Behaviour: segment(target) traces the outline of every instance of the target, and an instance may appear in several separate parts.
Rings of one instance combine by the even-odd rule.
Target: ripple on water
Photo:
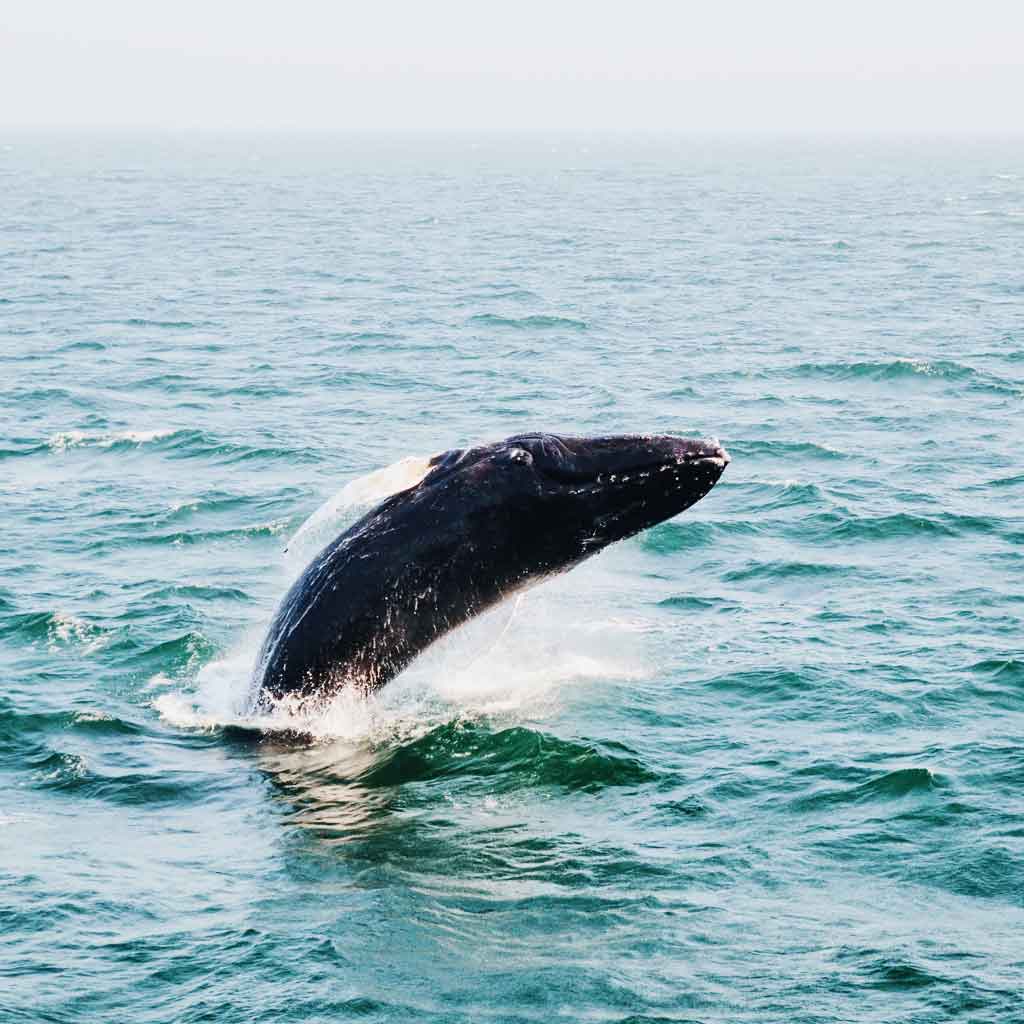
[[[938,779],[929,769],[910,767],[897,769],[851,787],[827,787],[818,792],[797,798],[793,805],[796,811],[821,811],[841,805],[887,800],[927,794],[940,785]]]
[[[581,320],[566,317],[546,315],[533,315],[519,318],[505,317],[494,314],[478,314],[470,318],[470,323],[481,327],[496,328],[503,328],[528,331],[533,330],[557,330],[586,331],[588,327],[587,323]]]

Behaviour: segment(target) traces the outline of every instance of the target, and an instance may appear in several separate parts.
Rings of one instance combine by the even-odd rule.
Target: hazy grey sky
[[[160,3],[143,0],[2,0],[0,7],[0,125],[23,127],[46,126],[393,131],[651,130],[1022,131],[1024,121],[1024,2],[962,2],[903,0],[844,2],[705,0],[698,2],[567,0],[497,2],[372,0],[360,3],[316,0],[182,0]]]

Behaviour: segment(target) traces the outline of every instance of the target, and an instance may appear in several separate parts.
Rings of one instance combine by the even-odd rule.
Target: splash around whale
[[[268,711],[283,700],[324,701],[348,686],[367,693],[383,686],[439,637],[527,586],[571,568],[609,545],[678,514],[708,494],[730,460],[718,441],[651,435],[631,435],[585,438],[536,433],[518,435],[496,443],[445,452],[430,459],[423,478],[387,498],[320,551],[287,592],[270,625],[257,660],[250,701],[253,711]]]

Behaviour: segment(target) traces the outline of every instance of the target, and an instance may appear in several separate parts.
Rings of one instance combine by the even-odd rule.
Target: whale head
[[[431,470],[408,496],[433,508],[439,520],[460,524],[479,561],[490,562],[513,582],[566,569],[603,548],[680,513],[705,496],[718,481],[730,458],[716,440],[650,435],[579,437],[529,432],[496,443],[449,451],[431,459]]]

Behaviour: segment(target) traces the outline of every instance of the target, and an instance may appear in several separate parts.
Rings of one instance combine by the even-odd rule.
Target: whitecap
[[[49,438],[48,445],[53,451],[63,451],[69,448],[80,447],[91,447],[108,448],[119,443],[147,444],[168,437],[176,432],[173,428],[149,430],[128,430],[110,433],[89,433],[79,430],[73,430],[56,433]]]

